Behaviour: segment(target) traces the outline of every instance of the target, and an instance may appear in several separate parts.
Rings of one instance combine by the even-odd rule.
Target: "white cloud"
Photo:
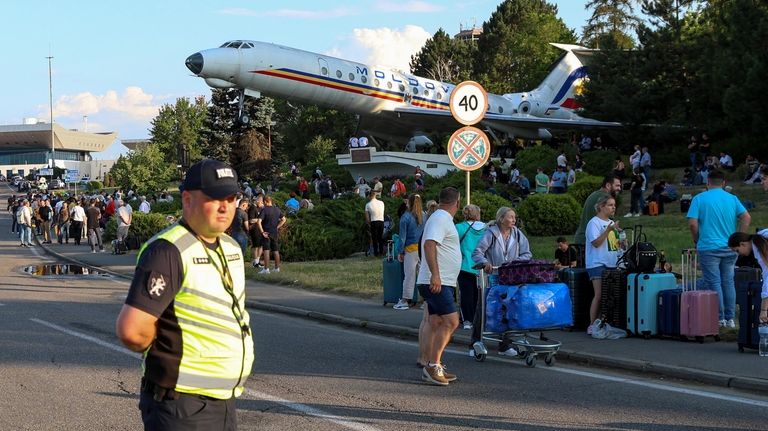
[[[410,57],[421,49],[425,43],[432,35],[420,26],[408,25],[400,29],[395,29],[383,27],[374,29],[366,28],[355,29],[352,36],[343,39],[343,46],[334,46],[327,54],[347,59],[358,61],[368,64],[394,67],[404,71],[409,71]]]
[[[167,103],[173,103],[174,97],[150,95],[138,86],[126,87],[121,93],[115,90],[109,90],[102,94],[95,94],[91,92],[84,92],[73,95],[65,95],[58,97],[54,104],[54,121],[65,127],[71,128],[84,129],[84,116],[88,116],[88,132],[116,131],[123,138],[142,138],[147,136],[151,121],[157,114],[162,104]],[[38,106],[38,118],[48,119],[49,114],[49,107],[44,106]]]
[[[243,8],[229,8],[220,10],[220,14],[243,16],[266,17],[284,17],[306,19],[320,19],[344,17],[348,16],[359,15],[360,11],[356,9],[342,7],[328,10],[313,10],[291,9],[281,9],[265,11]]]
[[[376,4],[376,9],[385,12],[397,12],[420,13],[426,13],[442,11],[445,7],[422,1],[395,2],[389,1],[381,1]]]

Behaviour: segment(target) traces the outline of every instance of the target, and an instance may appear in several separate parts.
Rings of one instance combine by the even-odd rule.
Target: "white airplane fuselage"
[[[417,76],[386,67],[369,65],[269,43],[250,41],[231,41],[218,48],[204,50],[190,56],[186,62],[188,68],[213,88],[242,88],[248,96],[265,95],[276,98],[328,107],[366,116],[374,116],[384,111],[395,111],[413,108],[444,114],[449,111],[449,101],[454,85]],[[586,77],[585,69],[575,54],[568,51],[540,86],[533,91],[503,95],[488,94],[488,113],[502,120],[507,116],[560,119],[569,121],[582,119],[573,111],[577,106],[573,97],[573,88]],[[531,137],[546,137],[538,127],[520,128],[512,123],[507,129],[519,136],[531,131]]]

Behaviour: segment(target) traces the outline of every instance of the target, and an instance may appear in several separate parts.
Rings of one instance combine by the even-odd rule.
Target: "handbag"
[[[498,270],[499,283],[505,285],[513,285],[535,283],[551,283],[556,281],[557,277],[557,272],[553,263],[546,260],[529,260],[525,261],[517,260],[501,265]]]
[[[653,273],[656,266],[658,255],[657,250],[653,244],[647,241],[647,237],[642,231],[642,226],[638,225],[634,227],[635,241],[618,261],[623,264],[629,273]]]

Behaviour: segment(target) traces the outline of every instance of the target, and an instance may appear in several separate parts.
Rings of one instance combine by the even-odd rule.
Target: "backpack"
[[[17,224],[21,225],[24,224],[23,210],[24,206],[19,206],[17,210],[15,215],[16,217]]]
[[[658,255],[657,249],[648,241],[646,236],[642,231],[642,226],[638,225],[634,227],[635,238],[634,242],[619,260],[618,263],[623,263],[629,273],[653,273],[656,266]]]

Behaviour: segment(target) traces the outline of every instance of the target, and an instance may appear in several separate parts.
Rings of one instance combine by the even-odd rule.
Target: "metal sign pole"
[[[471,173],[470,171],[466,171],[466,195],[467,205],[470,205],[470,177]]]

